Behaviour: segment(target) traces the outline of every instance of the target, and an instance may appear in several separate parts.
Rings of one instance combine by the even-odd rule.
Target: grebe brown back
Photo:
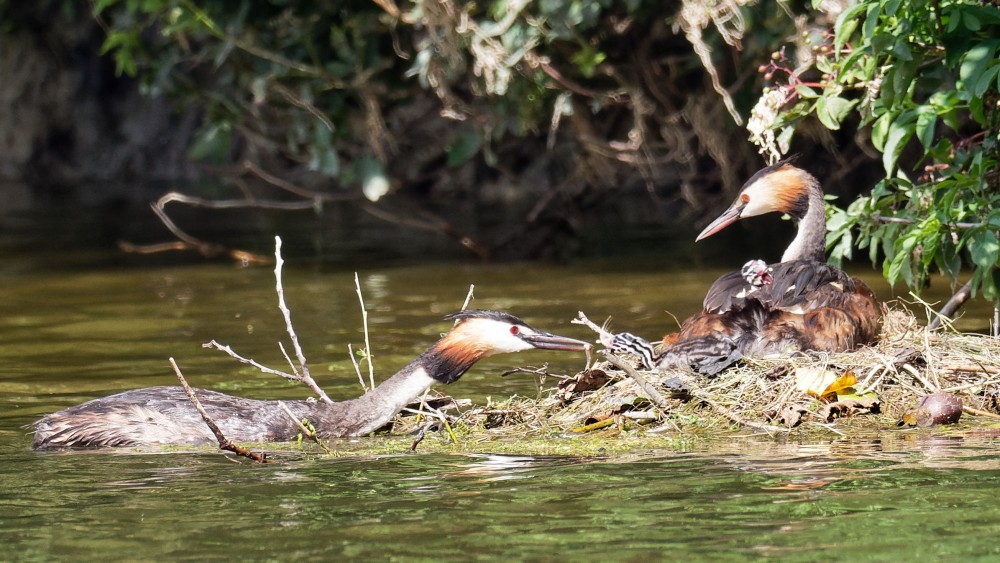
[[[359,398],[331,404],[317,401],[283,401],[298,419],[307,418],[321,438],[364,435],[383,427],[407,404],[418,397],[435,383],[449,384],[457,380],[477,361],[490,355],[535,349],[556,350],[584,350],[588,343],[532,329],[517,317],[497,311],[466,310],[445,317],[457,322],[445,336],[390,378]],[[132,390],[83,403],[46,416],[35,423],[34,448],[135,446],[176,444],[187,445],[216,443],[216,439],[180,386],[163,386]],[[288,441],[295,438],[300,430],[275,401],[249,399],[196,388],[199,401],[229,440],[240,442]]]
[[[744,218],[772,212],[788,213],[798,224],[797,234],[782,256],[781,262],[769,265],[762,273],[760,264],[748,263],[742,271],[725,274],[712,284],[704,300],[703,311],[686,320],[678,333],[665,336],[657,363],[660,367],[690,365],[705,373],[716,373],[744,356],[759,356],[792,350],[810,350],[836,352],[851,350],[876,340],[881,315],[879,302],[863,282],[824,262],[826,223],[822,189],[817,178],[784,160],[759,171],[746,182],[732,205],[699,234],[696,240],[701,240]]]

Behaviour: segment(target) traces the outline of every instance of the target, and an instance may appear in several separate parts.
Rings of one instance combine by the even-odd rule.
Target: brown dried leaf
[[[880,412],[880,403],[877,398],[868,396],[841,400],[827,404],[818,410],[816,414],[824,421],[830,422],[838,418],[843,418],[860,414],[876,414]]]

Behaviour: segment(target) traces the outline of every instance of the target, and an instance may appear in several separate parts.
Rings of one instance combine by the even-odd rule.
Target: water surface
[[[5,559],[30,561],[130,559],[332,560],[346,557],[413,560],[527,559],[631,560],[650,559],[741,560],[772,557],[789,560],[991,559],[997,557],[1000,511],[993,500],[1000,477],[1000,451],[993,436],[930,431],[897,431],[866,439],[781,443],[757,437],[725,445],[705,444],[685,453],[657,448],[608,459],[421,454],[405,451],[381,457],[324,458],[307,453],[283,455],[270,465],[239,464],[218,453],[33,452],[29,424],[48,412],[128,388],[175,383],[167,358],[174,356],[193,385],[261,398],[304,397],[302,388],[242,366],[200,344],[213,338],[260,362],[283,367],[278,341],[288,342],[277,306],[270,268],[240,268],[225,264],[166,267],[47,267],[21,262],[5,264],[0,272],[4,301],[0,325],[0,476],[0,537]],[[379,379],[406,363],[448,328],[441,316],[460,307],[471,284],[476,284],[474,307],[508,310],[540,328],[579,338],[592,338],[584,328],[568,323],[580,309],[599,322],[611,314],[616,328],[655,338],[696,309],[706,286],[718,272],[671,272],[633,263],[597,262],[573,265],[469,264],[372,268],[359,271]],[[314,375],[333,397],[344,398],[360,393],[346,345],[364,346],[353,271],[293,262],[285,266],[286,297]],[[535,395],[536,383],[526,376],[498,377],[507,368],[548,363],[551,371],[572,373],[584,366],[582,354],[533,352],[482,361],[447,391],[482,403],[488,396]]]

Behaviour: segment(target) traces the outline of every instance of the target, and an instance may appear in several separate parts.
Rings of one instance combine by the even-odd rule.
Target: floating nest
[[[539,399],[513,398],[484,406],[458,409],[449,416],[450,426],[472,435],[485,432],[495,436],[521,436],[534,432],[580,434],[607,428],[696,435],[702,430],[722,425],[744,427],[774,434],[802,432],[818,428],[840,433],[854,423],[874,425],[879,428],[896,425],[932,425],[957,421],[962,414],[1000,419],[1000,338],[931,330],[921,326],[910,312],[893,310],[884,316],[882,332],[877,344],[849,353],[801,353],[744,361],[710,378],[687,370],[642,371],[638,358],[610,356],[576,375],[562,376],[538,370],[544,382],[559,381]],[[420,422],[408,416],[397,425],[396,432],[417,428]]]

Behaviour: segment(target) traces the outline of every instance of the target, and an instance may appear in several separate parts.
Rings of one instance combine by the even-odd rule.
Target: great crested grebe
[[[359,398],[331,404],[317,401],[283,401],[297,419],[309,419],[321,438],[365,435],[382,427],[407,405],[435,383],[449,384],[457,380],[477,361],[491,355],[536,349],[553,350],[583,350],[589,345],[585,342],[535,330],[516,317],[500,311],[465,310],[445,317],[457,323],[441,339],[390,378]],[[215,443],[216,439],[180,386],[162,386],[137,389],[86,402],[43,417],[35,423],[34,448],[135,446],[177,444],[189,445]],[[249,399],[196,388],[196,394],[205,409],[229,440],[241,442],[289,441],[295,438],[300,430],[275,401]]]
[[[656,362],[659,367],[692,366],[704,373],[716,373],[744,356],[759,356],[792,350],[809,350],[835,352],[851,350],[876,340],[881,315],[879,302],[863,282],[824,262],[826,223],[822,189],[816,177],[786,161],[759,170],[745,183],[733,204],[698,235],[698,242],[743,218],[774,212],[788,213],[798,224],[798,232],[778,263],[766,265],[760,260],[748,262],[741,271],[724,274],[711,286],[703,302],[703,311],[686,320],[678,333],[667,335]]]

